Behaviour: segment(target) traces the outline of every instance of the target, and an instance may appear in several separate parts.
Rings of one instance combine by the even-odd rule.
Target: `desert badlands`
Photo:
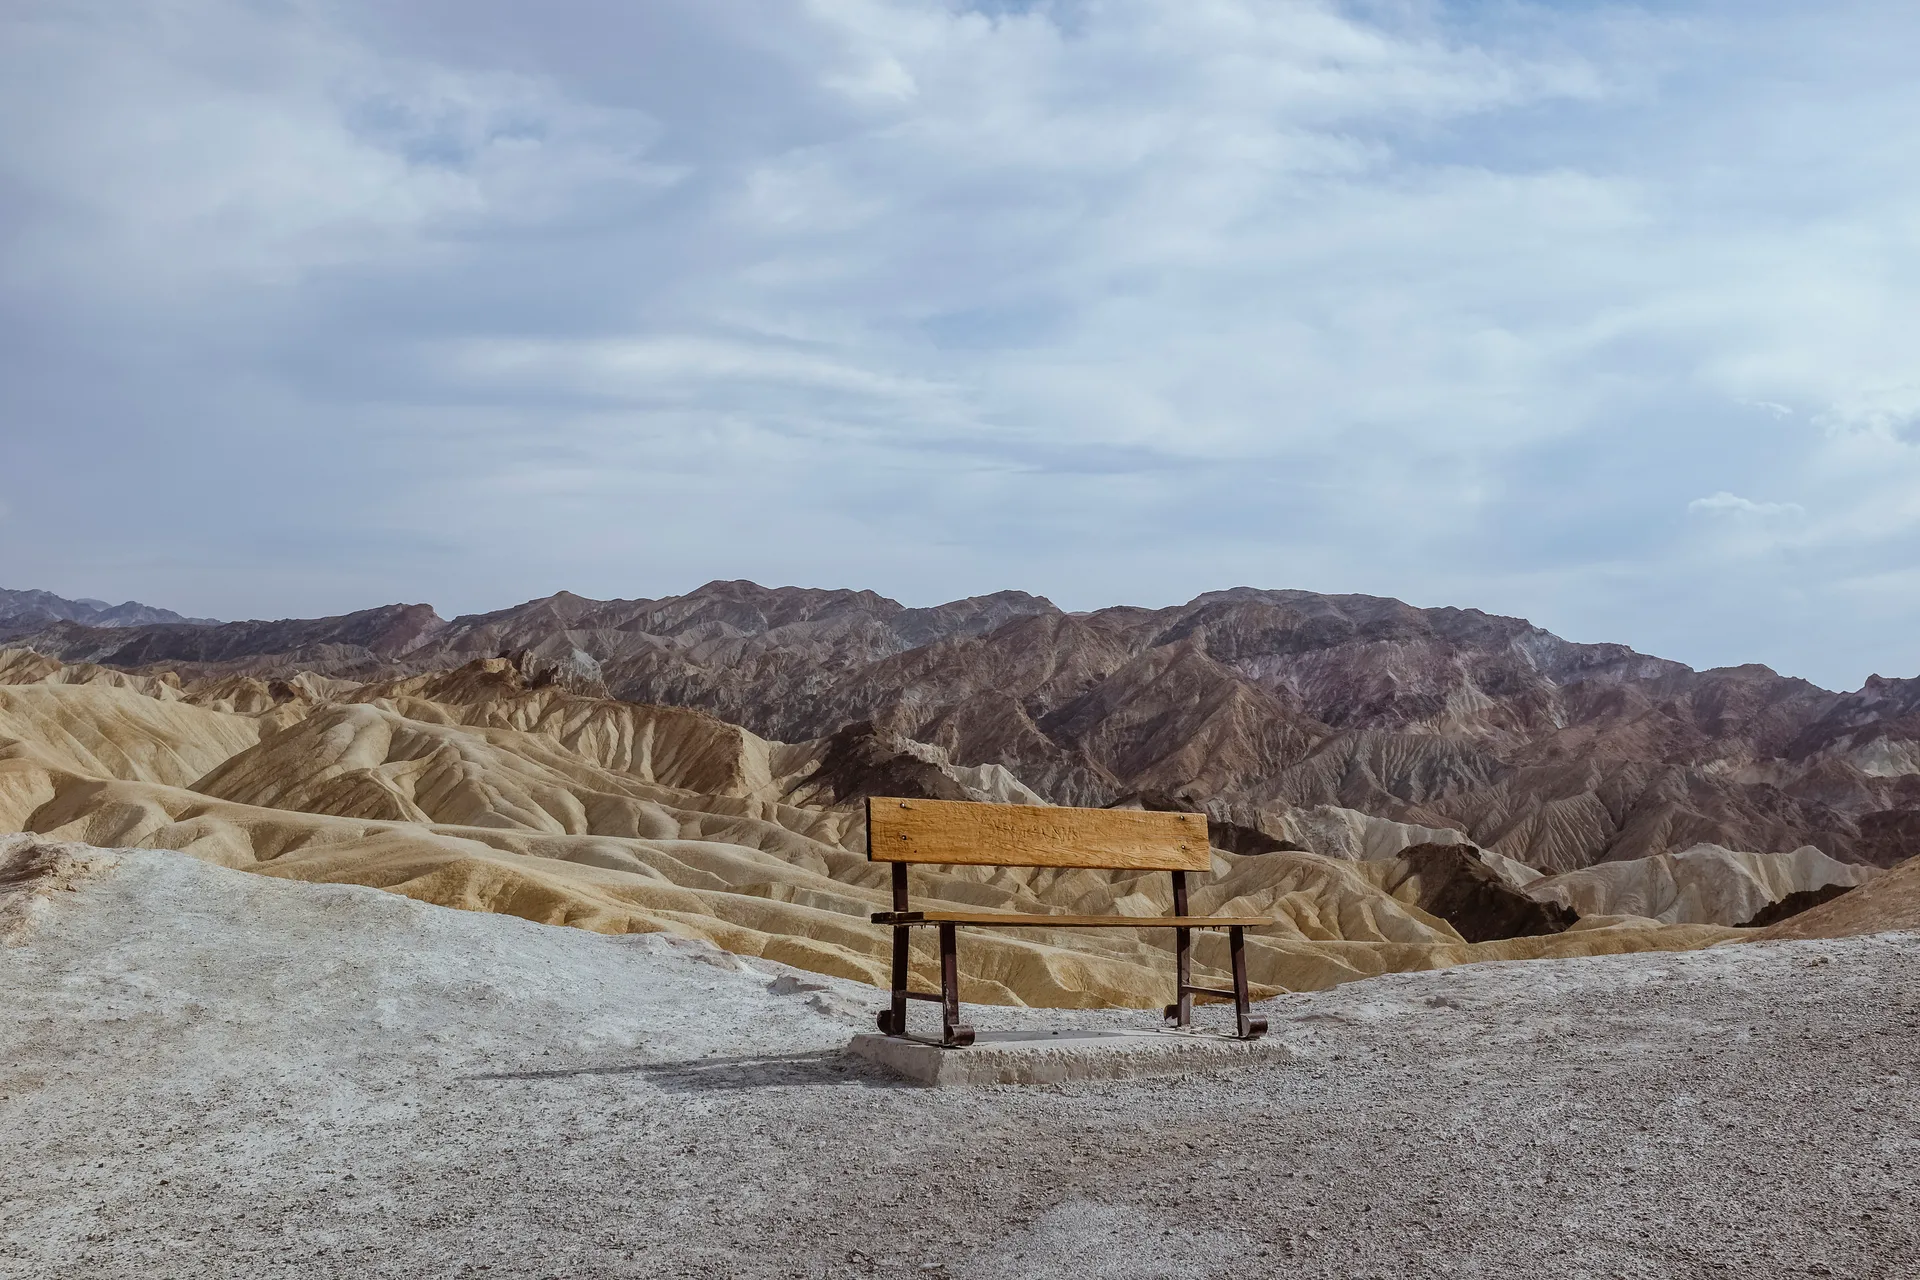
[[[599,602],[564,595],[451,623],[416,605],[310,621],[226,624],[18,591],[0,597],[0,823],[0,958],[10,1015],[0,1027],[0,1275],[697,1275],[1906,1276],[1920,1273],[1920,682],[1883,680],[1836,694],[1750,666],[1702,673],[1613,646],[1572,645],[1514,618],[1295,592],[1226,591],[1175,609],[1069,614],[1015,593],[910,611],[874,595],[717,584],[672,600]],[[870,795],[1204,812],[1214,872],[1196,882],[1194,910],[1273,917],[1248,939],[1251,976],[1279,1051],[1261,1062],[1146,1080],[922,1090],[841,1052],[880,1005],[887,875],[864,858],[863,799]],[[966,934],[961,991],[984,1027],[1151,1027],[1171,988],[1171,939],[1118,928]],[[1165,913],[1167,879],[1120,872],[916,867],[915,903],[1037,912]],[[1199,948],[1200,978],[1219,982],[1224,951]]]

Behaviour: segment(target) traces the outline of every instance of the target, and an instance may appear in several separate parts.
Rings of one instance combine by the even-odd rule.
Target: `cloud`
[[[1914,443],[1909,438],[1916,423],[1920,423],[1920,382],[1895,385],[1863,386],[1851,388],[1816,419],[1818,424],[1836,435],[1863,434],[1903,443]]]
[[[1901,625],[1856,626],[1868,589],[1920,555],[1919,368],[1909,215],[1920,185],[1898,142],[1920,126],[1920,92],[1898,53],[1920,35],[1920,13],[1889,3],[1610,6],[1348,5],[1310,0],[968,6],[931,0],[662,0],[643,6],[460,0],[125,4],[16,4],[0,21],[0,110],[35,124],[0,136],[0,371],[9,389],[8,462],[26,476],[0,554],[46,567],[70,594],[129,596],[216,617],[319,612],[401,597],[472,610],[555,589],[654,595],[719,575],[873,586],[918,603],[1017,584],[1076,605],[1168,601],[1237,582],[1367,591],[1522,613],[1579,638],[1622,639],[1698,663],[1760,659],[1840,684],[1867,670],[1920,669]]]
[[[1720,490],[1712,495],[1692,500],[1688,505],[1688,511],[1716,516],[1745,515],[1768,517],[1781,516],[1802,516],[1806,513],[1800,505],[1791,503],[1758,502]]]

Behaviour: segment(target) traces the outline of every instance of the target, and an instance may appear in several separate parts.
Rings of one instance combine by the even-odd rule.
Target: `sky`
[[[1095,0],[967,5],[953,0],[152,0],[11,0],[0,21],[0,583],[223,617],[313,616],[425,600],[450,617],[556,592],[648,598],[720,578],[876,590],[913,605],[1019,587],[1073,609],[1174,603],[1233,584],[1361,593],[1524,616],[1572,640],[1615,641],[1702,667],[1757,661],[1835,689],[1920,670],[1920,87],[1920,6],[1888,0],[1673,0],[1636,4],[1281,0]]]

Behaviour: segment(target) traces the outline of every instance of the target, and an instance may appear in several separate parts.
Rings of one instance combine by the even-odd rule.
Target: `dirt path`
[[[896,1084],[837,1055],[874,1000],[864,989],[654,936],[617,939],[428,907],[367,889],[311,887],[224,871],[172,854],[126,853],[120,869],[54,892],[20,945],[0,948],[0,1276],[1101,1276],[1521,1277],[1916,1276],[1920,1264],[1920,937],[1905,935],[1401,974],[1266,1006],[1294,1061],[1224,1076],[1045,1088],[929,1091]],[[980,1025],[1137,1023],[1144,1015],[980,1010]]]

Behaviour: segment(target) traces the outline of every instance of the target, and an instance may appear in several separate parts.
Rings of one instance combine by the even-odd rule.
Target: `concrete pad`
[[[1266,1038],[1247,1042],[1212,1033],[1146,1030],[980,1031],[974,1044],[963,1048],[945,1048],[929,1043],[876,1034],[857,1035],[849,1042],[848,1051],[920,1083],[936,1086],[995,1084],[1042,1084],[1085,1079],[1115,1079],[1168,1074],[1254,1062],[1285,1061],[1290,1055],[1284,1045]]]

